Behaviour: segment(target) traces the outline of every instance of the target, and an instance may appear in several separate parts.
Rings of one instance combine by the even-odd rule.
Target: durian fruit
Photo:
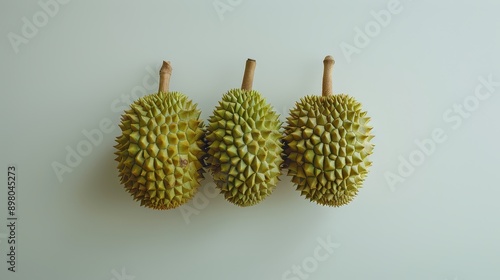
[[[197,191],[203,178],[202,158],[204,157],[204,140],[203,121],[199,119],[201,113],[197,106],[185,95],[179,92],[168,92],[169,84],[172,69],[169,62],[164,61],[160,73],[160,84],[158,92],[139,98],[122,114],[120,127],[122,134],[116,138],[117,145],[115,145],[118,164],[119,176],[125,188],[142,206],[160,210],[175,208],[185,203],[193,197]]]
[[[369,142],[374,136],[369,132],[373,129],[368,124],[370,119],[362,109],[361,104],[352,97],[345,94],[332,94],[332,73],[334,61],[330,55],[324,59],[323,87],[322,96],[304,96],[290,112],[284,131],[285,153],[285,164],[288,168],[288,175],[292,176],[292,182],[296,184],[297,190],[308,199],[322,205],[338,207],[347,204],[353,200],[362,184],[372,163],[368,158],[375,146]]]
[[[252,90],[253,78],[256,61],[249,58],[246,63],[245,71],[241,89],[233,89],[224,94],[209,120],[206,136],[208,148],[207,162],[217,187],[228,201],[239,206],[250,206],[258,203],[271,194],[279,181],[280,167],[283,161],[281,157],[282,151],[282,133],[280,132],[281,124],[279,116],[266,101],[259,92]]]

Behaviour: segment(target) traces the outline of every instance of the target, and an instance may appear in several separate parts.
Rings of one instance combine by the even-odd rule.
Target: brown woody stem
[[[169,61],[163,61],[162,67],[161,68],[159,72],[160,77],[159,84],[159,88],[158,92],[168,92],[169,88],[169,84],[172,71],[172,68]]]
[[[252,90],[254,74],[254,72],[256,65],[256,61],[252,59],[247,59],[244,73],[243,80],[242,84],[241,89],[246,90]]]
[[[323,62],[324,64],[323,80],[322,89],[322,96],[328,96],[333,94],[332,77],[333,70],[333,66],[335,62],[332,56],[326,56]]]

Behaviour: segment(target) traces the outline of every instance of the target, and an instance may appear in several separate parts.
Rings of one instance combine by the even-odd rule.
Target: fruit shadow
[[[168,233],[169,236],[184,236],[188,238],[199,238],[202,233],[205,237],[214,236],[239,228],[258,232],[262,230],[262,224],[270,225],[269,230],[280,232],[284,229],[289,232],[293,232],[297,222],[306,227],[316,228],[322,219],[313,219],[309,217],[317,217],[322,207],[305,200],[290,182],[290,176],[280,175],[280,181],[272,193],[258,204],[246,207],[240,207],[228,202],[216,187],[210,172],[204,172],[205,179],[201,182],[200,187],[194,197],[186,203],[178,208],[167,210],[155,210],[140,206],[124,188],[119,180],[113,145],[108,144],[95,150],[92,162],[97,163],[90,168],[78,198],[81,210],[87,212],[86,216],[96,217],[91,223],[95,224],[106,230],[126,236],[130,235],[123,230],[131,226],[144,229],[146,234],[152,236]]]

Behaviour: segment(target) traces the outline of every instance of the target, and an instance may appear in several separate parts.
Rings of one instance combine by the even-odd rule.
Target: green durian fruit
[[[368,172],[368,168],[373,163],[368,159],[375,146],[369,142],[374,136],[369,132],[373,129],[368,124],[370,119],[359,103],[354,98],[344,94],[333,95],[331,74],[334,62],[332,56],[327,56],[324,61],[323,90],[322,96],[307,96],[301,99],[290,112],[284,132],[285,152],[285,164],[288,168],[288,175],[292,176],[292,182],[296,184],[298,191],[307,198],[319,204],[338,207],[349,203],[357,194]]]
[[[127,191],[143,206],[160,210],[175,208],[183,204],[192,198],[197,191],[203,176],[202,159],[204,155],[204,140],[203,121],[199,119],[201,112],[194,103],[183,94],[178,92],[167,92],[171,73],[170,63],[164,61],[160,73],[160,85],[158,93],[151,94],[138,99],[122,114],[120,127],[122,134],[116,138],[117,145],[115,145],[118,164],[119,176]]]
[[[271,194],[279,181],[280,167],[283,161],[281,157],[282,148],[279,116],[258,92],[252,89],[253,77],[256,61],[249,59],[246,64],[245,72],[241,89],[233,89],[224,94],[209,120],[206,137],[208,146],[208,152],[207,163],[218,188],[228,201],[239,206],[250,206],[258,203]]]

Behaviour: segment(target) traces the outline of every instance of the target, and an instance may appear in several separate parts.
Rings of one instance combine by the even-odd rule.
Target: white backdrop
[[[1,146],[0,151],[0,279],[144,280],[149,279],[377,279],[454,280],[497,279],[500,274],[499,168],[500,44],[499,1],[415,1],[407,0],[353,1],[262,1],[229,0],[175,1],[96,1],[42,0],[38,1],[0,1]],[[170,89],[183,92],[199,104],[205,121],[225,91],[240,86],[246,58],[257,59],[254,85],[280,113],[283,121],[300,96],[321,93],[322,59],[329,54],[335,57],[334,92],[351,94],[361,102],[372,118],[375,148],[372,167],[362,190],[352,203],[339,209],[320,206],[303,199],[284,174],[273,195],[254,207],[238,208],[214,193],[214,185],[208,175],[199,194],[183,208],[161,212],[140,207],[120,185],[113,153],[120,115],[135,97],[157,90],[157,72],[162,60],[171,60],[174,69]],[[16,222],[15,237],[8,228],[7,168],[16,166]],[[15,272],[9,271],[10,240],[16,239]]]

